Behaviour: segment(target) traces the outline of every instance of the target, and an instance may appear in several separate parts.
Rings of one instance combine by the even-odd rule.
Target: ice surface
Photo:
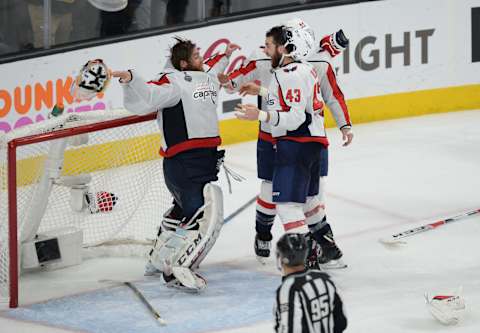
[[[327,215],[349,268],[330,272],[343,297],[349,323],[348,332],[480,332],[480,217],[473,216],[409,238],[406,245],[394,248],[386,248],[378,242],[378,238],[480,207],[480,147],[480,111],[469,111],[358,125],[354,127],[355,137],[351,147],[342,147],[338,129],[329,130],[330,145],[330,166],[327,190]],[[180,332],[184,328],[190,332],[221,332],[225,333],[272,332],[272,299],[268,299],[281,280],[272,258],[264,267],[254,260],[252,243],[254,234],[254,204],[226,224],[214,248],[205,261],[201,271],[209,278],[208,292],[195,298],[198,312],[188,306],[188,321],[182,326],[177,321],[177,316],[186,305],[177,302],[187,296],[174,294],[142,276],[144,262],[140,259],[89,259],[79,266],[53,272],[22,276],[20,301],[24,308],[11,312],[2,312],[0,319],[0,332],[98,332],[101,323],[89,318],[107,317],[116,331],[144,332],[141,328],[134,328],[138,320],[149,328],[153,323],[148,321],[148,314],[129,290],[123,287],[106,287],[97,280],[108,279],[141,281],[138,287],[146,287],[146,293],[173,324],[168,328],[159,328],[157,332]],[[244,183],[234,183],[234,193],[229,195],[223,174],[220,181],[225,191],[225,216],[229,214],[253,197],[258,190],[255,167],[255,142],[227,146],[227,164],[248,179]],[[456,327],[444,327],[433,319],[425,308],[423,292],[447,292],[463,285],[466,308],[464,317]],[[62,312],[68,312],[65,304],[74,307],[71,317],[88,318],[90,327],[73,325],[66,320],[48,321],[57,328],[18,320],[20,312],[27,319],[60,317]],[[79,299],[99,299],[95,306],[83,306]],[[274,229],[276,237],[281,234],[281,224],[277,220]],[[111,306],[101,305],[115,298]],[[4,318],[13,314],[18,319]]]

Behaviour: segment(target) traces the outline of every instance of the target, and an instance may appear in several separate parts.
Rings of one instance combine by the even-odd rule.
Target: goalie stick
[[[476,210],[469,211],[458,215],[434,222],[430,223],[417,227],[386,237],[378,239],[380,242],[387,245],[390,245],[404,243],[406,242],[401,239],[412,236],[416,234],[428,231],[449,223],[455,222],[467,217],[480,213],[480,209],[474,209]]]
[[[99,280],[99,282],[110,283],[124,285],[131,289],[140,300],[147,308],[149,311],[154,317],[162,326],[167,324],[167,322],[162,318],[160,314],[153,306],[145,297],[141,291],[131,282],[127,281],[122,281],[110,280],[106,279],[108,280]]]

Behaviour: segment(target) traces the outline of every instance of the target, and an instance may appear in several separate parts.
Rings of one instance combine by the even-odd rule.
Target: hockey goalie
[[[113,71],[112,76],[118,78],[123,88],[125,108],[131,112],[139,114],[157,113],[157,120],[162,139],[160,153],[163,158],[163,174],[166,186],[174,199],[174,207],[166,213],[154,247],[151,251],[146,273],[158,271],[162,273],[167,284],[197,291],[205,289],[205,280],[193,271],[198,266],[215,242],[223,223],[223,210],[222,193],[219,187],[211,183],[217,180],[218,169],[223,159],[224,151],[217,150],[221,143],[218,121],[217,106],[217,97],[221,86],[216,75],[224,72],[230,56],[239,46],[232,43],[228,44],[225,53],[216,55],[204,62],[196,44],[189,40],[178,38],[170,50],[171,53],[164,72],[151,81],[145,81],[137,71],[131,70]]]

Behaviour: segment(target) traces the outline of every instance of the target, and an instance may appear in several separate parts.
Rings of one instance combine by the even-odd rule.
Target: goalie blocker
[[[205,204],[197,212],[187,223],[182,223],[178,222],[177,226],[170,220],[162,225],[154,247],[150,255],[150,263],[157,269],[162,272],[168,285],[178,286],[191,291],[200,291],[206,287],[206,283],[204,279],[196,273],[192,271],[198,268],[200,264],[214,245],[223,225],[223,197],[221,187],[208,182],[204,187],[203,192]],[[198,230],[189,230],[189,227],[203,211],[203,216],[197,220],[199,226]]]

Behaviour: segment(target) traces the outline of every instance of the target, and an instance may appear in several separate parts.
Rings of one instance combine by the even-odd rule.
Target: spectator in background
[[[230,0],[213,0],[212,6],[210,9],[210,17],[215,17],[222,16],[228,13],[229,11],[230,4]]]
[[[9,53],[11,52],[11,48],[5,43],[4,38],[0,32],[0,54],[4,54]]]
[[[66,43],[70,41],[70,36],[72,29],[72,7],[71,7],[75,0],[51,0],[51,20],[49,28],[50,30],[50,36],[49,45],[56,45]],[[44,47],[44,29],[45,25],[44,8],[44,4],[43,0],[26,0],[28,4],[28,11],[32,25],[33,35],[33,44],[35,48],[40,48]]]
[[[13,53],[20,50],[33,49],[33,39],[32,30],[27,8],[27,3],[23,0],[20,1],[16,0],[0,0],[0,54]]]
[[[167,4],[166,21],[167,25],[172,25],[182,23],[185,21],[186,8],[187,8],[189,0],[169,0]]]
[[[100,17],[99,36],[102,37],[120,35],[130,32],[150,28],[150,20],[151,0],[108,0],[88,0],[95,7],[100,10]]]

